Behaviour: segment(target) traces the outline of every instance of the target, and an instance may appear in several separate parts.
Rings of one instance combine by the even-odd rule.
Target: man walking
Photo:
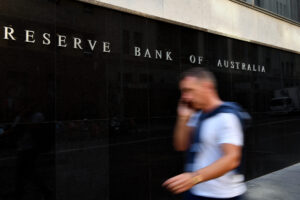
[[[224,102],[219,98],[216,87],[216,81],[212,73],[202,68],[193,68],[183,73],[179,85],[181,92],[181,98],[178,107],[178,115],[174,133],[174,145],[176,150],[181,151],[187,151],[187,156],[185,168],[185,172],[169,179],[163,183],[163,186],[176,194],[187,191],[185,198],[190,200],[193,199],[239,199],[242,194],[246,191],[246,187],[244,183],[244,177],[236,169],[240,164],[242,154],[243,138],[242,119],[245,115],[241,112],[242,110],[237,104]]]

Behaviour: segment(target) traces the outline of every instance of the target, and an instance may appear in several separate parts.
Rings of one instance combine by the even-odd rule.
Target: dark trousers
[[[189,192],[186,192],[184,196],[184,200],[242,200],[242,196],[239,196],[231,198],[211,198],[199,196],[194,195]]]

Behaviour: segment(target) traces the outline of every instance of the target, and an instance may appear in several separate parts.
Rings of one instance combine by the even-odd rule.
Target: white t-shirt
[[[237,116],[231,113],[219,113],[207,119],[202,122],[200,138],[200,144],[196,144],[195,148],[198,148],[194,159],[194,163],[190,167],[192,171],[196,171],[200,169],[210,165],[216,161],[221,158],[223,153],[221,148],[221,144],[226,143],[235,144],[233,145],[243,146],[243,132],[240,121]],[[196,185],[191,189],[191,193],[195,195],[207,197],[218,198],[229,198],[237,196],[243,194],[246,190],[246,186],[243,181],[244,181],[244,176],[240,174],[233,170],[229,172],[218,178],[207,181]],[[202,113],[198,112],[193,116],[190,119],[187,124],[187,126],[193,127],[197,126],[198,119]]]

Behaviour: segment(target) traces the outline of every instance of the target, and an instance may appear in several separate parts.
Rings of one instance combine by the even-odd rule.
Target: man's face
[[[190,107],[196,110],[203,109],[204,105],[205,106],[207,94],[207,88],[205,82],[206,81],[202,81],[194,77],[186,77],[180,81],[179,85],[181,92],[181,101],[188,104]]]

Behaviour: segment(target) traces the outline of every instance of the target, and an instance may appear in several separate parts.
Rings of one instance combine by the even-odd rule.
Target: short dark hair
[[[191,68],[181,73],[180,77],[180,81],[184,79],[186,77],[194,77],[200,80],[208,80],[212,82],[214,85],[216,89],[217,87],[217,82],[215,77],[213,73],[210,71],[204,68],[200,67],[193,67],[195,68]]]

